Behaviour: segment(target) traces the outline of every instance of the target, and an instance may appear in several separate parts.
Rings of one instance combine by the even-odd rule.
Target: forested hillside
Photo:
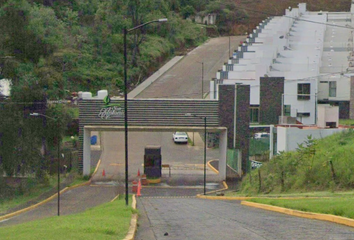
[[[160,18],[168,18],[168,22],[151,24],[128,34],[128,80],[130,89],[143,80],[177,52],[196,46],[207,39],[204,25],[196,24],[191,17],[198,13],[205,14],[216,11],[222,16],[235,17],[237,11],[232,0],[221,6],[219,0],[59,0],[0,0],[0,78],[10,79],[12,83],[10,99],[0,100],[0,185],[3,172],[10,176],[21,174],[35,173],[39,179],[46,179],[49,163],[57,157],[56,148],[60,143],[68,123],[72,116],[67,106],[60,104],[47,104],[47,100],[57,100],[65,98],[75,91],[90,91],[94,93],[100,89],[108,89],[111,95],[120,95],[123,90],[123,30]],[[30,116],[34,112],[44,115],[39,117]]]
[[[194,45],[205,39],[205,32],[198,26],[180,17],[179,12],[174,11],[176,3],[168,1],[146,0],[142,1],[112,0],[78,0],[44,1],[9,0],[1,2],[0,19],[0,56],[5,57],[1,59],[1,76],[13,79],[14,95],[22,89],[25,82],[32,85],[32,89],[46,95],[49,99],[61,99],[67,91],[94,91],[104,88],[120,90],[122,86],[123,66],[123,27],[129,28],[151,20],[165,17],[170,20],[165,24],[153,24],[133,33],[128,35],[128,50],[130,79],[135,83],[141,81],[146,74],[156,69],[159,63],[173,54],[175,50],[186,45]]]
[[[203,16],[212,13],[216,13],[218,31],[222,34],[242,34],[253,29],[259,22],[271,15],[283,15],[285,8],[297,6],[298,2],[287,0],[282,1],[268,0],[60,0],[0,0],[0,77],[13,79],[14,92],[21,92],[24,81],[32,85],[32,89],[50,99],[64,98],[67,92],[78,91],[94,91],[104,88],[108,88],[116,94],[122,90],[123,63],[123,36],[122,31],[124,27],[129,28],[151,20],[165,17],[169,19],[167,23],[161,24],[152,24],[142,29],[128,35],[128,48],[129,80],[132,85],[139,83],[159,67],[158,66],[181,49],[197,45],[206,39],[205,28],[186,19],[197,14]],[[309,10],[349,11],[350,0],[338,0],[333,3],[326,0],[304,0],[300,2],[307,2]]]
[[[114,0],[0,0],[0,78],[10,79],[12,83],[10,99],[0,100],[0,185],[2,173],[9,175],[35,173],[40,177],[47,172],[47,149],[58,144],[71,117],[66,106],[47,104],[47,100],[56,100],[65,98],[75,91],[90,91],[95,92],[100,89],[108,89],[111,95],[120,95],[123,89],[123,28],[130,28],[149,21],[161,18],[168,18],[168,22],[151,24],[128,34],[128,77],[129,87],[133,88],[150,74],[157,70],[164,62],[185,49],[196,46],[207,39],[205,25],[195,23],[193,16],[198,15],[205,16],[212,12],[217,14],[216,26],[219,33],[223,35],[243,34],[252,29],[261,21],[270,15],[284,15],[284,8],[297,6],[298,2],[286,0]],[[350,11],[350,0],[304,0],[300,2],[308,2],[308,10]],[[37,112],[49,116],[45,118],[29,117],[30,112]]]

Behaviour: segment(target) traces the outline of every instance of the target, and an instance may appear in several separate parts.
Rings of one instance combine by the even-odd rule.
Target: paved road
[[[229,58],[229,37],[221,37],[219,38],[213,38],[204,44],[198,47],[189,53],[177,64],[156,81],[139,94],[136,98],[202,98],[202,66],[201,62],[203,62],[204,67],[203,78],[203,90],[204,94],[208,93],[210,88],[209,85],[211,79],[216,77],[216,73]],[[241,36],[232,36],[230,39],[230,50],[231,54],[237,48],[241,41],[245,41],[245,37]]]
[[[89,186],[85,186],[83,187],[77,188],[67,191],[61,195],[60,202],[60,215],[66,215],[78,213],[83,211],[87,209],[110,201],[117,195],[118,191],[118,187],[107,186],[103,187]],[[4,221],[0,222],[0,227],[5,226],[13,225],[29,221],[38,220],[43,218],[57,216],[57,197],[49,202],[34,209],[9,219]]]
[[[283,214],[252,208],[241,205],[239,201],[219,201],[194,198],[184,198],[180,197],[168,198],[163,197],[159,198],[138,198],[138,204],[140,212],[139,221],[139,230],[136,236],[135,240],[158,240],[162,239],[185,240],[214,240],[218,239],[233,240],[237,239],[248,240],[291,240],[335,240],[354,239],[354,229],[349,227],[326,222],[295,217]],[[168,232],[168,236],[164,235]]]

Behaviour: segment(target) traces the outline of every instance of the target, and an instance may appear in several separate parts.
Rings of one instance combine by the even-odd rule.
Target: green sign
[[[111,100],[108,94],[103,100],[105,104],[101,109],[98,115],[101,119],[108,119],[114,116],[118,116],[120,117],[124,116],[124,112],[121,106],[121,104],[111,104]]]

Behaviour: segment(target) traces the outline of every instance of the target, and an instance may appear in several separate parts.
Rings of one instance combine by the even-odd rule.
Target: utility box
[[[160,178],[161,176],[162,165],[161,164],[161,146],[157,145],[148,145],[145,147],[144,162],[144,174],[145,172],[147,178]]]

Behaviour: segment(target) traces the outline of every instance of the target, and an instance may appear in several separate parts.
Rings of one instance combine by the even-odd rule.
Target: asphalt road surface
[[[114,198],[117,195],[118,191],[117,187],[111,186],[106,186],[102,187],[96,186],[86,186],[78,188],[67,191],[60,195],[60,215],[66,215],[78,213],[82,212],[89,208],[108,202]],[[0,222],[0,227],[14,225],[30,221],[42,219],[44,218],[57,216],[57,198],[54,198],[53,200],[34,209]]]
[[[228,60],[232,53],[237,48],[241,41],[245,40],[245,36],[233,36],[229,37],[212,38],[205,43],[187,54],[184,58],[152,84],[135,98],[183,98],[202,99],[202,84],[204,99],[209,92],[210,80],[215,77],[218,70],[222,68],[223,64]],[[202,72],[202,66],[204,71]]]
[[[162,239],[185,240],[216,240],[220,239],[229,240],[233,240],[237,239],[244,240],[334,240],[354,239],[354,229],[349,227],[322,221],[312,220],[296,217],[274,212],[253,208],[241,205],[239,201],[220,201],[183,197],[155,198],[138,198],[138,204],[140,212],[138,231],[135,240],[158,240]]]

